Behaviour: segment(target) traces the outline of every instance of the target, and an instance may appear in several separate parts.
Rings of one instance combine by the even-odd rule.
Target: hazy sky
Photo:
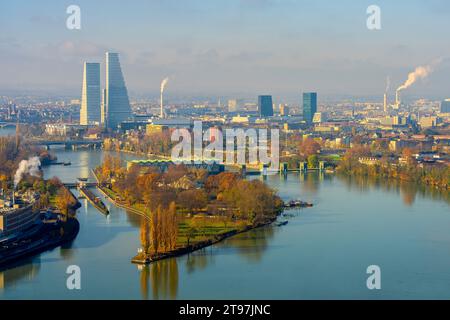
[[[167,91],[173,94],[211,94],[224,95],[242,92],[248,94],[267,93],[281,95],[313,90],[323,94],[375,95],[383,93],[386,76],[390,75],[393,88],[399,86],[416,66],[427,64],[438,58],[443,58],[443,62],[427,80],[414,85],[404,94],[450,96],[450,2],[446,0],[402,0],[390,1],[370,0],[325,1],[277,0],[137,0],[123,1],[105,0],[85,1],[81,0],[61,1],[2,1],[0,3],[0,91],[29,89],[76,94],[81,91],[82,61],[104,62],[104,53],[109,50],[119,52],[127,85],[130,91],[141,94],[158,92],[160,80],[167,76],[171,78]],[[371,31],[366,28],[366,9],[371,3],[381,6],[382,31]],[[81,31],[66,29],[66,9],[71,3],[81,6]]]

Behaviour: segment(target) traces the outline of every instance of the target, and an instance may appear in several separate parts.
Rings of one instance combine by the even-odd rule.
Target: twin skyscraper
[[[117,129],[121,122],[131,119],[132,114],[128,94],[120,64],[118,53],[114,53],[106,52],[106,88],[101,91],[100,74],[100,63],[94,63],[84,62],[82,94],[80,116],[80,125],[99,125],[113,130]]]

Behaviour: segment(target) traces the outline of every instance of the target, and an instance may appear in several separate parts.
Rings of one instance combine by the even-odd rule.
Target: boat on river
[[[292,200],[287,203],[284,204],[284,207],[287,208],[298,208],[313,207],[313,204],[306,202],[298,200]]]

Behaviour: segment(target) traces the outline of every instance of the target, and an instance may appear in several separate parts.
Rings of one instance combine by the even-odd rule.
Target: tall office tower
[[[450,99],[447,99],[441,102],[440,112],[443,113],[450,113]]]
[[[273,109],[272,96],[268,95],[260,95],[258,98],[258,110],[261,118],[262,117],[269,117],[273,116]]]
[[[100,91],[100,63],[91,63],[85,62],[84,65],[81,106],[80,115],[80,124],[83,125],[96,124],[100,123],[101,117],[100,110],[101,106]]]
[[[309,124],[311,124],[313,120],[314,115],[317,111],[317,93],[312,92],[310,93],[303,93],[303,117],[305,121]]]
[[[107,107],[106,100],[107,102],[106,93],[106,89],[102,89],[102,95],[101,112],[101,124],[103,127],[107,127],[107,118],[106,120],[107,114]]]
[[[119,60],[119,54],[107,52],[106,55],[106,108],[105,106],[106,114],[106,120],[107,128],[116,129],[120,123],[130,118],[132,114],[127,91]]]

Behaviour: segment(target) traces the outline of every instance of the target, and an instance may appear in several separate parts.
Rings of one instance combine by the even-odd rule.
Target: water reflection
[[[381,179],[369,177],[354,177],[339,175],[339,179],[343,181],[349,191],[365,193],[370,192],[373,188],[382,190],[392,194],[393,193],[401,196],[404,204],[407,206],[412,206],[418,196],[435,200],[443,201],[450,204],[450,192],[446,190],[434,188],[429,186],[390,179]]]
[[[417,192],[417,187],[411,184],[407,184],[403,183],[404,184],[400,184],[400,191],[404,205],[409,207],[413,205],[415,201]]]
[[[323,172],[313,172],[307,173],[301,172],[299,175],[299,179],[303,184],[305,191],[307,191],[313,194],[318,193],[322,182],[325,178],[325,176]]]
[[[162,299],[166,300],[169,299],[175,299],[178,291],[178,269],[177,258],[158,261],[146,266],[139,265],[138,268],[140,271],[140,285],[142,298],[147,300],[149,297],[149,282],[151,283],[152,291],[152,298],[157,300]],[[141,247],[144,251],[148,250],[150,245],[149,220],[132,213],[127,213],[127,220],[132,224],[137,224],[140,229],[140,237]]]
[[[126,212],[126,219],[129,224],[133,227],[137,228],[141,228],[142,227],[141,223],[143,218],[139,215],[138,214],[127,211]],[[146,220],[148,219],[143,219]]]
[[[80,162],[79,168],[79,172],[80,176],[78,177],[87,178],[90,176],[90,168],[88,164],[89,164],[90,152],[88,151],[84,151],[80,152],[79,162]]]
[[[139,266],[140,272],[140,281],[141,295],[143,299],[149,299],[150,285],[152,292],[152,299],[159,300],[163,300],[176,299],[178,294],[179,278],[178,263],[176,257],[171,259],[162,260],[145,266]]]
[[[231,249],[233,254],[236,253],[245,260],[249,261],[247,262],[257,263],[261,261],[263,256],[269,245],[270,241],[274,236],[276,232],[274,227],[269,226],[269,227],[258,228],[248,232],[232,237],[228,239],[222,243],[216,245],[223,250]]]
[[[15,285],[20,283],[24,281],[29,281],[35,278],[38,274],[40,270],[41,264],[40,256],[35,258],[26,259],[16,264],[9,266],[9,269],[3,270],[0,271],[0,289],[6,289],[10,287],[14,287]]]
[[[213,252],[212,247],[208,247],[210,248],[205,248],[201,250],[188,255],[186,261],[186,270],[189,275],[195,271],[203,270],[204,269],[209,265],[213,264],[215,256]]]

